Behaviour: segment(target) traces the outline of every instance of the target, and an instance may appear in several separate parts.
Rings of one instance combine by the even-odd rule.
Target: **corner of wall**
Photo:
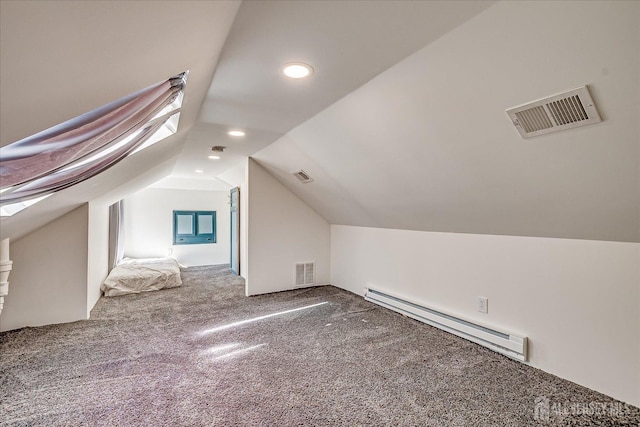
[[[252,277],[251,283],[247,281],[246,294],[252,295],[293,289],[295,284],[295,263],[316,262],[316,284],[328,284],[330,272],[330,226],[326,220],[277,180],[253,159],[249,159],[247,171],[248,193],[248,212],[247,271]]]
[[[230,216],[227,191],[196,189],[192,190],[169,188],[146,188],[125,199],[125,231],[124,246],[125,256],[137,258],[164,257],[170,252],[177,261],[186,266],[197,266],[217,264],[225,264],[229,262],[230,240],[229,242]],[[216,211],[216,242],[204,245],[173,245],[173,214],[175,210]]]
[[[529,364],[538,368],[634,405],[640,404],[640,324],[638,320],[640,305],[640,271],[637,266],[640,259],[640,243],[431,232],[346,226],[331,226],[331,280],[334,285],[362,296],[363,286],[371,286],[429,307],[437,308],[485,326],[519,333],[529,338]],[[479,295],[490,299],[489,313],[479,313],[476,303]]]
[[[5,299],[5,305],[0,320],[0,330],[4,331],[29,326],[38,326],[87,319],[87,291],[89,206],[85,204],[11,243],[11,256],[14,262],[11,278],[11,292]]]
[[[87,250],[88,254],[87,271],[87,301],[86,305],[87,317],[88,319],[91,311],[101,296],[100,286],[106,277],[109,269],[108,263],[109,255],[109,207],[106,203],[96,202],[90,202],[88,214],[88,239]]]

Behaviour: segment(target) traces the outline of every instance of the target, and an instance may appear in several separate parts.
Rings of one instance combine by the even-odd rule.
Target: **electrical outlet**
[[[478,301],[477,299],[478,305],[478,311],[482,313],[488,314],[488,298],[482,297],[478,297]]]
[[[168,256],[172,256],[173,252],[173,249],[172,248],[168,248],[167,253]]]

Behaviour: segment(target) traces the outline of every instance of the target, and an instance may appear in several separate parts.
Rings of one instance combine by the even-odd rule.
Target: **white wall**
[[[187,178],[179,176],[169,175],[155,182],[148,186],[150,188],[176,189],[185,190],[220,191],[227,191],[230,189],[230,185],[218,179],[204,178],[200,179],[196,178]]]
[[[96,304],[102,293],[100,289],[101,284],[107,276],[109,271],[109,206],[126,196],[157,182],[164,179],[171,171],[174,165],[174,161],[165,161],[146,171],[130,179],[125,183],[106,192],[99,197],[89,202],[88,259],[87,286],[87,312],[89,313]],[[152,149],[156,146],[148,148]]]
[[[109,260],[109,207],[106,203],[100,202],[90,202],[88,208],[88,254],[87,277],[87,318],[89,317],[91,309],[95,306],[102,293],[100,289],[101,284],[107,276],[109,271],[108,258]]]
[[[238,187],[240,194],[240,263],[240,268],[239,275],[245,279],[245,290],[249,279],[249,274],[247,266],[248,242],[248,198],[249,188],[247,184],[248,180],[248,167],[249,158],[245,158],[242,162],[222,173],[217,178],[228,185],[232,188]]]
[[[170,248],[174,257],[185,266],[192,266],[222,264],[229,264],[230,248],[228,192],[218,191],[204,191],[148,188],[140,191],[125,199],[125,256],[138,258],[155,257],[166,257]],[[216,222],[217,238],[215,244],[173,245],[173,210],[211,210],[216,211]]]
[[[246,286],[246,295],[251,295],[293,289],[295,284],[295,263],[316,262],[316,284],[329,284],[330,266],[330,226],[324,219],[271,175],[254,160],[249,158],[248,177],[248,222],[248,269],[251,277]]]
[[[331,225],[331,284],[362,295],[364,286],[370,286],[489,325],[528,336],[530,340],[529,355],[531,365],[640,407],[640,244],[630,243],[542,238],[442,233]],[[478,313],[475,300],[479,295],[489,298],[489,314]]]
[[[29,326],[37,326],[75,321],[87,318],[87,271],[88,205],[84,204],[78,208],[17,240],[11,242],[11,257],[14,266],[10,276],[9,294],[5,299],[4,308],[0,317],[0,331],[9,330]]]

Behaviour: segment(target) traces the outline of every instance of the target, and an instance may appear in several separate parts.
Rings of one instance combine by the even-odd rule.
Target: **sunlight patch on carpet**
[[[323,305],[329,302],[323,302],[306,306],[279,312],[244,320],[213,328],[204,330],[200,332],[200,335],[205,335],[229,329],[251,323],[270,318],[312,308]]]
[[[240,343],[229,343],[231,344],[226,344],[213,347],[210,348],[205,351],[206,354],[218,353],[227,350],[237,347],[241,345]]]
[[[240,355],[259,348],[265,346],[266,344],[267,343],[263,343],[261,344],[260,344],[249,347],[243,349],[239,349],[219,356],[215,358],[215,360],[219,360],[226,359]]]

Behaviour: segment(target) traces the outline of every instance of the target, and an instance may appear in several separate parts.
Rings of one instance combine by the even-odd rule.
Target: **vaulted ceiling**
[[[118,195],[151,183],[171,172],[184,142],[184,138],[196,120],[228,33],[240,2],[204,2],[198,1],[164,2],[131,1],[123,2],[99,1],[80,2],[58,1],[1,1],[0,6],[0,145],[6,145],[89,111],[186,70],[190,71],[178,132],[166,140],[126,159],[109,170],[85,182],[55,194],[12,217],[2,219],[0,233],[2,237],[19,237],[41,226],[81,204],[110,193],[117,199]]]
[[[177,179],[212,179],[250,155],[331,223],[420,230],[629,241],[640,241],[640,31],[640,5],[636,2],[317,1],[173,2],[0,2],[1,145],[5,145],[188,69],[190,75],[178,134],[129,158],[102,175],[64,191],[2,222],[1,236],[19,237],[83,202],[111,194],[116,198],[171,173]],[[587,83],[604,120],[599,124],[523,141],[505,114],[504,109],[581,85]],[[299,81],[286,80],[280,73],[282,64],[301,60],[314,66],[313,77]],[[315,178],[311,184],[300,184],[289,172],[303,168]],[[207,160],[212,145],[228,146],[220,160]],[[232,140],[225,131],[242,127],[248,135]]]
[[[640,2],[587,2],[500,2],[416,52],[335,103],[254,156],[262,165],[332,223],[416,230],[621,241],[640,241]],[[504,110],[583,85],[587,84],[603,119],[601,123],[522,140]],[[288,172],[303,168],[315,181],[304,185]]]
[[[240,7],[226,42],[211,84],[201,110],[199,119],[188,137],[188,141],[174,171],[177,176],[194,177],[194,169],[204,170],[203,176],[213,178],[245,156],[255,153],[410,54],[430,43],[484,10],[494,2],[487,1],[244,1]],[[300,60],[313,66],[314,73],[311,79],[296,80],[286,79],[281,72],[282,65]],[[221,159],[213,162],[206,157],[214,144],[229,147]],[[243,139],[227,137],[226,130],[240,128],[248,133]]]

